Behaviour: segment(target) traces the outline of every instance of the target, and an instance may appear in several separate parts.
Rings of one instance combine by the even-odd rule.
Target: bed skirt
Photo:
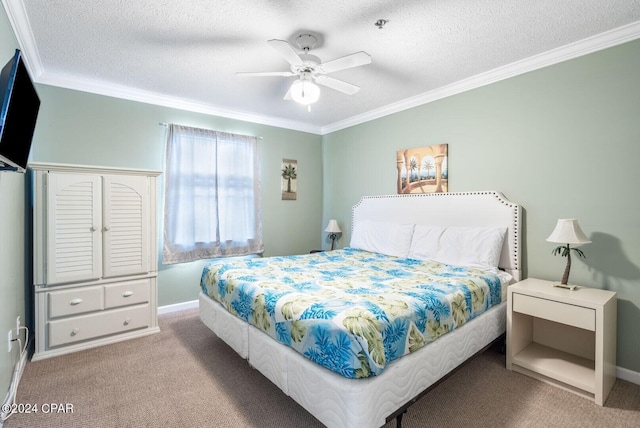
[[[222,305],[201,292],[199,298],[199,312],[201,320],[218,336],[256,369],[325,425],[329,427],[378,427],[384,425],[387,418],[437,381],[488,345],[505,332],[506,320],[506,302],[501,303],[476,318],[417,351],[392,362],[381,375],[362,379],[345,378],[309,360],[290,348],[274,340],[265,333],[226,311]]]

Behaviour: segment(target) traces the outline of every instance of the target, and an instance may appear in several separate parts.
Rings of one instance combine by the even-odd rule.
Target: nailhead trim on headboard
[[[365,201],[369,199],[382,199],[405,198],[454,198],[460,196],[493,195],[499,203],[505,205],[513,210],[513,227],[509,229],[510,239],[513,244],[513,252],[510,256],[510,262],[514,269],[519,271],[521,269],[519,253],[520,249],[519,234],[521,220],[520,215],[520,206],[506,199],[500,192],[494,191],[472,191],[468,192],[437,193],[419,194],[376,195],[364,196],[352,209],[352,226],[354,222],[356,209]]]

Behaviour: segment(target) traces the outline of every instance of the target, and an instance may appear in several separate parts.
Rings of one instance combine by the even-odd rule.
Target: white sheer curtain
[[[163,264],[181,263],[208,258],[247,255],[263,252],[260,203],[258,146],[256,137],[238,135],[171,124],[168,131],[165,179],[165,211],[163,257]]]

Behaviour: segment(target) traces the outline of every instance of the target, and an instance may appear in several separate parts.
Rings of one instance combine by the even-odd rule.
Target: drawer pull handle
[[[73,299],[68,303],[73,306],[74,306],[79,304],[83,302],[83,299],[79,298],[75,298],[77,299]]]
[[[126,320],[125,318],[124,324],[123,322],[124,326],[128,326],[129,325],[131,320],[129,319],[131,318],[127,318]]]
[[[131,291],[127,291],[123,293],[122,292],[122,297],[129,297],[133,295],[134,293]]]
[[[104,229],[104,231],[110,231],[110,227],[109,226],[105,226]]]
[[[98,229],[94,226],[92,226],[91,228],[90,226],[90,231],[93,232],[94,232]]]
[[[79,330],[78,328],[74,328],[71,333],[71,337],[72,336],[78,335],[76,334],[80,331]]]

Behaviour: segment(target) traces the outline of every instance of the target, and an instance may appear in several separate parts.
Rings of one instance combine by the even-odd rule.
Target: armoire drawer
[[[48,346],[53,347],[91,339],[112,334],[116,334],[136,329],[149,327],[150,321],[150,308],[148,304],[133,307],[117,309],[86,315],[82,315],[65,319],[48,321]]]
[[[48,318],[54,318],[91,312],[98,311],[103,309],[103,286],[92,286],[90,287],[83,287],[47,292],[48,312]]]
[[[105,308],[112,308],[148,302],[150,298],[150,291],[151,287],[149,279],[141,279],[143,280],[131,281],[122,283],[105,285],[104,288],[105,304]]]

